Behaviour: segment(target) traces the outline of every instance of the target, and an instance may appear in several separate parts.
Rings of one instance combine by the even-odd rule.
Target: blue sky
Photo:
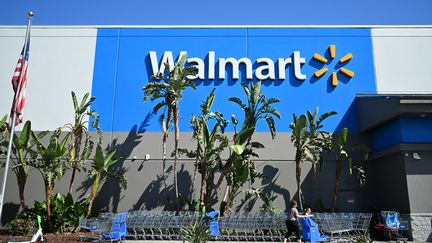
[[[30,9],[35,12],[34,24],[39,25],[432,25],[432,0],[329,0],[325,1],[319,0],[264,0],[260,1],[254,0],[219,0],[215,1],[197,0],[182,1],[168,0],[75,0],[71,1],[25,0],[7,0],[1,2],[0,15],[0,25],[26,25],[26,14]]]

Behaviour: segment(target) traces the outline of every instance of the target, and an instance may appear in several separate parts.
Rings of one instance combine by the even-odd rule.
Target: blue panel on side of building
[[[401,143],[428,143],[432,142],[432,130],[430,129],[432,126],[432,119],[428,118],[403,117],[394,120],[383,125],[379,127],[372,132],[372,152],[378,152],[391,147],[397,145]]]
[[[116,74],[116,86],[114,95],[112,83],[108,83],[101,74],[108,75],[115,73],[112,65],[108,65],[98,59],[112,58],[110,43],[118,42],[116,36],[103,35],[103,30],[99,30],[95,67],[95,77],[93,83],[93,94],[100,100],[106,101],[114,99],[114,107],[98,101],[92,108],[100,111],[102,120],[110,119],[114,111],[113,131],[129,131],[135,126],[139,126],[141,131],[161,131],[156,116],[151,114],[154,103],[148,102],[142,103],[143,96],[142,87],[149,82],[152,71],[149,52],[155,50],[159,63],[165,51],[171,51],[175,60],[181,51],[187,51],[188,56],[203,59],[205,66],[205,80],[197,81],[197,90],[186,90],[180,106],[181,116],[180,126],[182,131],[189,131],[189,120],[192,114],[200,114],[199,106],[212,89],[216,87],[216,98],[213,110],[222,112],[227,118],[234,113],[241,122],[242,112],[239,107],[226,99],[235,96],[244,100],[244,94],[240,84],[246,77],[246,65],[240,64],[240,79],[235,81],[232,77],[232,68],[228,64],[225,80],[218,80],[218,59],[231,57],[238,59],[245,57],[249,58],[253,65],[253,72],[262,65],[255,62],[259,58],[267,58],[274,62],[275,80],[264,80],[263,91],[267,97],[277,97],[282,101],[275,105],[282,115],[282,120],[276,122],[277,131],[288,132],[293,113],[300,113],[320,107],[320,112],[337,111],[338,115],[327,120],[325,126],[326,130],[335,131],[348,126],[352,132],[357,131],[357,121],[354,102],[355,93],[376,93],[370,32],[369,29],[254,29],[240,28],[231,29],[119,29],[119,44]],[[279,77],[278,58],[293,58],[293,52],[298,52],[305,61],[299,70],[307,78],[303,81],[297,80],[294,74],[294,64],[286,64],[285,79]],[[215,80],[208,80],[208,51],[215,51]],[[335,89],[330,84],[330,77],[333,72],[337,73],[339,84]],[[315,52],[327,58],[328,62],[324,64],[312,59]],[[313,78],[315,72],[324,67],[328,67],[328,72],[320,78]],[[336,46],[336,55],[334,59],[330,58],[328,48],[332,44]],[[341,65],[338,61],[349,52],[354,57]],[[340,71],[342,67],[355,73],[354,77],[349,78]],[[264,132],[269,131],[264,121],[257,126],[257,131]],[[269,71],[263,71],[264,76]],[[231,126],[227,131],[232,131]]]
[[[401,123],[400,119],[396,119],[379,127],[374,130],[372,134],[372,152],[378,152],[396,145],[401,143],[402,139],[401,128]]]
[[[421,118],[408,117],[404,118],[401,118],[402,136],[402,142],[408,142],[406,143],[412,142],[416,143],[415,142],[419,143],[424,142],[432,142],[432,119],[430,118]]]
[[[96,96],[96,100],[90,109],[96,109],[101,116],[100,125],[103,131],[111,131],[113,128],[112,123],[114,98],[115,96],[115,90],[117,67],[118,37],[119,29],[100,29],[98,32],[98,36],[96,45],[95,66],[93,75],[92,92],[92,96]],[[90,130],[94,129],[89,126]],[[91,125],[92,120],[90,122]]]

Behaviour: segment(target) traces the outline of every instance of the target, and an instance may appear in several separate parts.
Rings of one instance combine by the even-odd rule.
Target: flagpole
[[[12,147],[15,128],[16,119],[17,115],[15,108],[12,113],[13,117],[12,118],[12,122],[9,135],[10,136],[7,154],[6,162],[5,164],[1,187],[0,202],[0,220],[1,218],[3,209],[4,201],[4,197],[8,172],[10,160]],[[31,12],[28,12],[28,22],[26,30],[25,43],[24,42],[23,60],[27,54],[27,45],[30,33],[31,23],[33,15],[33,11],[29,11]],[[21,86],[23,75],[20,75],[20,78],[18,84],[17,91],[20,90],[20,86]],[[17,94],[20,92],[15,92],[14,101],[13,101],[15,104],[17,97],[18,99]]]

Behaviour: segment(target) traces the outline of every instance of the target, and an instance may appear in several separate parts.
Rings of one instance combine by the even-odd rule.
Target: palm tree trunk
[[[206,181],[205,201],[206,208],[210,206],[210,202],[211,192],[212,181],[214,181],[214,176],[210,175],[209,174],[208,176],[206,172]]]
[[[230,159],[228,159],[226,163],[222,169],[222,171],[216,184],[216,188],[218,189],[221,185],[223,181],[223,180],[228,174],[229,173],[231,172],[232,164],[232,160]]]
[[[194,168],[195,166],[192,180],[191,191],[190,200],[191,202],[194,194],[194,188],[196,177],[198,171],[199,161],[198,156],[197,156],[195,161]],[[200,146],[197,146],[197,150],[195,151],[198,151],[198,147]]]
[[[301,180],[301,162],[302,154],[300,150],[301,149],[297,149],[296,154],[296,173],[297,191],[298,195],[299,203],[300,210],[303,210],[302,199],[302,195],[300,186]]]
[[[26,182],[28,175],[28,167],[24,165],[20,165],[14,170],[17,180],[19,192],[20,206],[22,211],[26,206],[25,203],[25,198],[24,193]],[[26,160],[21,157],[20,157],[19,161],[24,161]]]
[[[334,212],[336,208],[336,204],[339,190],[340,184],[340,179],[342,168],[342,164],[340,160],[337,160],[336,162],[336,166],[335,183],[333,197],[332,202],[331,211]]]
[[[227,197],[226,208],[225,212],[226,211],[230,213],[231,212],[232,212],[233,205],[235,197],[239,188],[237,187],[239,186],[233,187],[235,186],[230,186],[230,190]]]
[[[45,186],[46,196],[46,205],[47,219],[48,227],[49,231],[52,231],[51,211],[51,200],[53,188],[50,187],[52,186],[47,185]]]
[[[74,180],[76,172],[76,168],[75,165],[72,169],[72,173],[70,182],[69,186],[69,190],[68,191],[70,195],[72,193],[72,189],[74,184]]]
[[[168,131],[164,132],[163,137],[162,154],[163,152],[162,159],[162,174],[164,186],[165,190],[167,186],[166,179],[166,146],[168,133],[166,132]]]
[[[200,204],[201,210],[205,205],[205,197],[204,199],[205,192],[204,192],[206,185],[206,181],[205,174],[202,168],[201,173],[201,178],[200,195]]]
[[[25,198],[24,193],[27,177],[27,176],[23,168],[19,168],[19,175],[17,175],[17,179],[19,190],[19,194],[21,209],[22,210],[26,207],[25,202]]]
[[[96,175],[92,186],[92,189],[88,206],[87,213],[86,218],[87,216],[87,218],[91,216],[92,209],[95,198],[97,194],[98,186],[99,188],[100,178],[100,174]]]
[[[178,186],[177,177],[177,168],[178,152],[179,134],[179,127],[178,123],[179,121],[179,117],[178,104],[175,104],[173,111],[175,126],[175,149],[174,154],[175,152],[174,161],[174,166],[173,164],[174,172],[174,178],[175,194],[176,198],[179,198]]]
[[[80,155],[79,155],[81,147],[83,130],[82,130],[81,126],[79,129],[74,131],[73,135],[74,139],[74,148],[73,146],[74,154],[72,159],[71,157],[73,163],[72,166],[72,173],[68,192],[71,193],[72,193],[73,186],[78,164],[77,163],[80,159]]]
[[[225,212],[228,199],[228,196],[230,192],[230,187],[231,189],[230,185],[227,185],[225,191],[224,195],[223,200],[221,203],[220,212],[222,217],[223,215],[224,217],[224,212]]]

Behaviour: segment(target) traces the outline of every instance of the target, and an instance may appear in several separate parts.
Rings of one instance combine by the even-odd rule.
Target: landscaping
[[[182,98],[186,89],[197,89],[196,83],[188,78],[198,71],[193,67],[185,67],[186,54],[171,68],[167,65],[164,73],[160,73],[143,87],[144,102],[153,101],[153,114],[158,115],[162,133],[161,142],[162,149],[161,174],[164,187],[174,187],[173,212],[167,211],[156,215],[152,212],[135,210],[129,213],[127,221],[129,238],[138,239],[150,237],[156,239],[171,239],[169,234],[176,234],[177,239],[186,239],[192,243],[191,234],[204,234],[203,238],[207,240],[208,231],[198,231],[201,223],[195,224],[194,215],[200,215],[215,210],[220,212],[221,239],[236,240],[279,240],[284,231],[286,215],[272,204],[271,197],[254,183],[264,180],[267,176],[258,170],[255,160],[266,146],[254,137],[258,123],[265,123],[272,140],[278,135],[274,121],[282,116],[274,106],[281,101],[276,97],[266,97],[261,88],[261,81],[241,83],[244,94],[227,100],[238,106],[239,115],[220,113],[212,107],[217,97],[217,89],[213,90],[201,104],[199,113],[189,118],[195,147],[187,148],[180,144],[180,130],[179,123]],[[0,156],[5,156],[9,136],[13,136],[13,171],[18,181],[20,213],[4,227],[8,234],[15,236],[30,236],[37,230],[37,215],[42,218],[42,230],[49,240],[66,242],[78,240],[78,232],[85,227],[92,232],[90,222],[83,219],[98,216],[100,212],[94,209],[95,200],[102,186],[109,180],[119,184],[123,189],[127,188],[127,179],[124,171],[114,165],[125,159],[114,147],[107,145],[99,124],[100,118],[97,112],[90,109],[91,104],[98,101],[88,93],[80,100],[71,92],[73,107],[75,116],[71,122],[51,132],[45,131],[39,132],[33,131],[31,122],[27,120],[20,133],[9,134],[5,116],[0,122]],[[362,145],[348,147],[348,128],[343,128],[340,133],[331,134],[324,129],[325,119],[331,119],[336,112],[320,113],[317,108],[302,114],[282,114],[294,116],[292,124],[287,124],[291,130],[291,139],[295,153],[295,170],[291,175],[296,178],[296,199],[301,210],[312,202],[306,202],[302,188],[302,162],[312,163],[313,176],[325,166],[325,156],[335,156],[336,166],[333,193],[333,200],[330,208],[321,208],[322,211],[338,211],[336,205],[342,173],[356,176],[360,186],[364,186],[367,178],[361,160],[355,159],[361,155],[367,160],[368,149]],[[194,163],[192,190],[196,180],[200,181],[199,196],[179,194],[178,162],[180,158],[192,159]],[[39,171],[42,178],[45,193],[43,201],[29,205],[24,196],[30,168]],[[264,202],[260,212],[236,212],[236,201],[243,195]],[[89,194],[73,200],[77,173],[87,173]],[[56,184],[64,178],[66,171],[72,172],[67,192],[54,193]],[[174,151],[167,151],[167,144],[171,130],[174,131]],[[154,220],[162,220],[166,215],[166,228],[158,224],[159,233],[154,232]],[[219,202],[214,203],[214,195],[221,191],[225,194]],[[231,125],[234,131],[229,136],[224,130]],[[167,162],[173,162],[172,171],[168,171]],[[168,181],[168,173],[173,174],[173,182]],[[320,225],[326,224],[323,213]],[[92,127],[96,132],[88,132],[88,126]],[[135,229],[128,224],[137,224]],[[186,222],[186,215],[192,216]],[[162,236],[146,234],[161,234],[165,230]],[[371,215],[361,215],[369,219]],[[186,227],[196,225],[196,229]],[[361,231],[367,230],[363,224]],[[357,231],[356,227],[348,231]],[[108,219],[110,223],[115,216]],[[241,232],[237,227],[243,227]]]

